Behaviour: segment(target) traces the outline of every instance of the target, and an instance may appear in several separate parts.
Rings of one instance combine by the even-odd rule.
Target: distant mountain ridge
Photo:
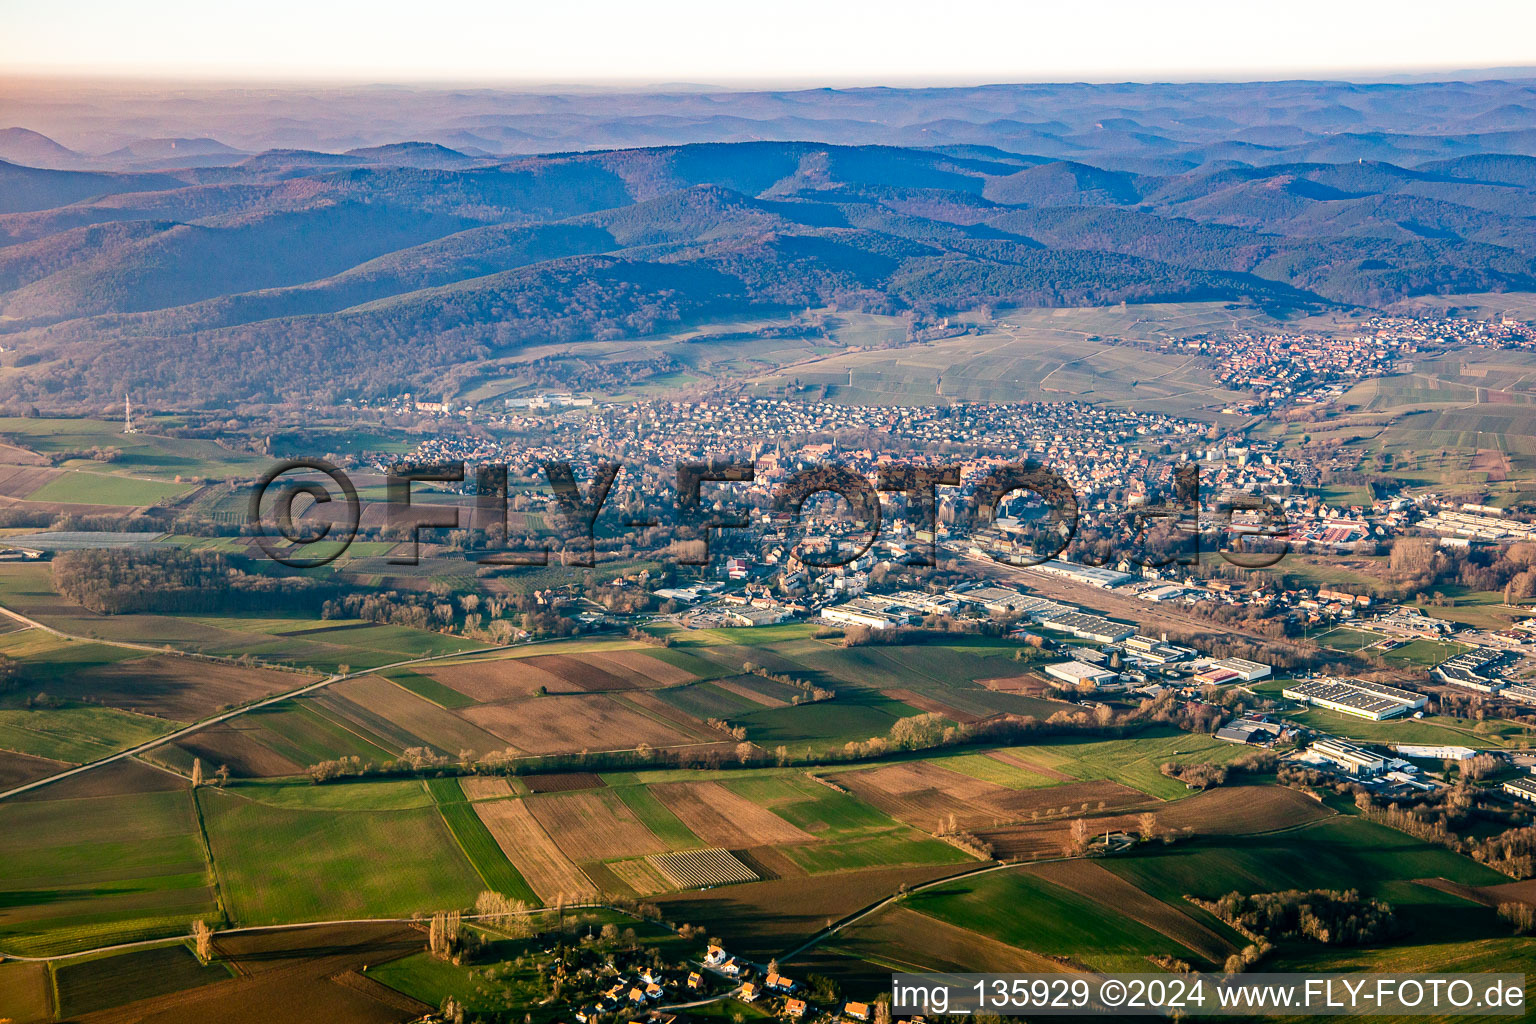
[[[847,146],[986,147],[1117,170],[1167,175],[1226,158],[1258,164],[1379,160],[1404,166],[1483,153],[1536,155],[1536,81],[1527,70],[1522,77],[1484,75],[1482,80],[1394,82],[1305,81],[1157,83],[1032,83],[940,88],[846,88],[740,91],[713,89],[598,90],[560,94],[491,89],[443,90],[419,87],[267,88],[256,91],[97,87],[82,84],[65,106],[16,82],[0,85],[0,95],[12,123],[69,143],[88,163],[34,165],[106,170],[161,169],[134,155],[147,140],[210,139],[244,153],[297,149],[337,154],[405,145],[438,145],[475,159],[551,153],[746,141],[806,141]],[[173,154],[186,166],[221,166],[228,154]],[[133,124],[137,139],[103,132],[103,125]]]
[[[935,318],[981,305],[1059,305],[1199,299],[1250,300],[1269,305],[1383,304],[1414,293],[1536,289],[1536,156],[1472,153],[1405,166],[1374,160],[1249,163],[1227,159],[1172,171],[1126,170],[978,144],[922,148],[752,141],[552,154],[495,161],[424,142],[330,152],[285,149],[246,155],[223,165],[115,174],[0,166],[0,342],[6,350],[0,397],[35,401],[57,391],[60,367],[67,367],[72,394],[119,395],[124,385],[175,389],[211,406],[327,394],[366,396],[551,341],[632,337],[692,321],[826,305]]]

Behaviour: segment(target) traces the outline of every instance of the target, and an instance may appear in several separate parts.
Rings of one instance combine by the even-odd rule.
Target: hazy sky
[[[1223,78],[1536,65],[1536,0],[1292,0],[1281,5],[1245,0],[1100,1],[860,0],[548,0],[371,0],[266,0],[256,3],[202,0],[0,0],[0,71],[227,79],[282,78],[390,81],[661,82],[960,82],[1081,79]]]

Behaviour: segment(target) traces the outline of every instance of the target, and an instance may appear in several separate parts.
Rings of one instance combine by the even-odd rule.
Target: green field
[[[435,806],[433,798],[419,780],[382,781],[370,779],[341,779],[317,786],[307,779],[280,779],[240,780],[225,787],[223,792],[251,801],[289,810],[384,811],[408,810]]]
[[[935,759],[934,763],[951,770],[991,783],[1013,789],[1032,789],[1060,785],[1059,780],[1023,769],[983,754],[963,754]]]
[[[144,657],[146,652],[101,644],[66,640],[36,629],[20,629],[12,633],[0,635],[0,652],[20,662],[25,682],[21,692],[58,691],[60,684],[70,680],[81,670]]]
[[[1536,937],[1475,937],[1455,938],[1431,935],[1403,941],[1390,946],[1378,948],[1300,947],[1284,948],[1264,966],[1267,971],[1331,973],[1489,973],[1519,971],[1518,965],[1531,963],[1536,956]],[[1425,1016],[1378,1014],[1371,1019],[1384,1024],[1424,1024]],[[1526,1006],[1536,992],[1536,977],[1526,972]],[[1513,1016],[1485,1016],[1457,1018],[1464,1021],[1510,1021]],[[1317,1017],[1289,1019],[1323,1024],[1338,1018]]]
[[[1033,952],[1077,957],[1104,954],[1142,955],[1160,951],[1188,958],[1193,955],[1167,937],[1088,898],[1016,869],[955,880],[906,897],[902,904],[911,910]]]
[[[814,844],[780,847],[785,856],[811,874],[882,866],[959,864],[973,859],[950,844],[927,837],[855,798],[814,782],[800,774],[781,773],[738,778],[724,782],[724,786],[769,810],[822,841]]]
[[[619,785],[615,782],[610,782],[618,796],[643,824],[664,843],[673,849],[686,849],[699,847],[704,845],[681,820],[645,787],[636,785]]]
[[[149,614],[95,615],[53,592],[48,566],[34,563],[0,563],[0,604],[37,619],[64,632],[106,640],[125,641],[232,658],[248,655],[269,663],[325,671],[347,665],[355,671],[423,657],[481,650],[483,643],[435,632],[355,620],[326,620],[298,615],[245,614],[186,616]]]
[[[1363,653],[1380,657],[1388,662],[1421,667],[1431,667],[1469,649],[1467,645],[1452,642],[1417,639],[1391,650],[1373,649],[1373,645],[1388,639],[1388,635],[1372,631],[1340,627],[1317,637],[1316,642],[1324,647],[1344,653]]]
[[[540,900],[506,856],[467,800],[457,778],[427,780],[426,787],[434,799],[446,825],[463,852],[483,880],[488,890],[537,906]]]
[[[446,709],[455,709],[475,705],[476,701],[436,680],[405,668],[387,670],[381,675],[403,688]]]
[[[70,702],[60,708],[18,708],[0,709],[0,748],[76,763],[90,761],[162,736],[174,730],[175,725],[161,719],[108,708]]]
[[[771,747],[778,744],[809,744],[815,747],[839,746],[851,740],[860,741],[887,734],[898,719],[921,714],[919,709],[872,691],[854,691],[830,701],[761,710],[733,716],[731,722],[745,726],[751,741]]]
[[[814,874],[904,865],[923,866],[975,863],[975,858],[941,840],[920,837],[915,831],[904,834],[894,833],[860,838],[846,838],[830,843],[783,847],[782,851],[787,858],[809,873]]]
[[[27,496],[30,501],[125,506],[134,507],[152,505],[163,500],[180,496],[191,490],[191,485],[179,484],[85,471],[75,471],[52,479]]]
[[[237,476],[255,477],[270,465],[269,461],[249,453],[233,451],[208,440],[162,436],[154,433],[158,419],[144,419],[139,423],[140,433],[123,434],[121,420],[0,417],[0,438],[48,456],[83,451],[93,448],[117,449],[119,453],[109,465],[112,471],[172,478],[177,475],[218,478]],[[79,458],[63,465],[101,468],[103,464]],[[167,426],[180,426],[179,422],[167,419]]]
[[[346,810],[325,806],[303,809],[276,807],[223,792],[203,790],[200,798],[220,882],[233,920],[243,925],[392,916],[471,906],[484,885],[433,807],[392,810]]]
[[[242,726],[249,728],[255,740],[301,767],[350,756],[377,763],[394,759],[400,753],[381,737],[365,733],[358,726],[340,723],[325,713],[314,698],[299,697],[252,711],[241,717]]]
[[[681,649],[667,648],[646,649],[646,655],[689,672],[701,680],[718,678],[724,675],[734,674],[736,670],[721,666]]]
[[[194,917],[216,917],[208,870],[188,792],[179,790],[73,799],[0,802],[0,915],[0,952],[29,954],[63,952],[166,934],[183,934]]]
[[[1048,739],[1036,745],[1014,748],[1024,758],[1083,780],[1102,779],[1116,781],[1160,799],[1175,799],[1190,795],[1185,783],[1161,774],[1161,765],[1170,761],[1185,763],[1225,763],[1245,753],[1242,747],[1206,736],[1181,732],[1169,727],[1157,727],[1123,739],[1083,740],[1068,737]]]
[[[422,952],[370,968],[368,975],[370,979],[429,1005],[440,1007],[449,996],[458,999],[469,1012],[485,1012],[503,1008],[505,1004],[501,999],[479,991],[484,984],[477,984],[476,971],[456,966],[430,953]]]
[[[1166,902],[1180,901],[1187,892],[1211,900],[1234,890],[1249,893],[1298,889],[1355,887],[1370,895],[1391,891],[1400,900],[1406,891],[1394,887],[1394,883],[1421,878],[1443,878],[1470,885],[1499,884],[1508,878],[1445,849],[1352,816],[1340,816],[1272,835],[1201,839],[1168,847],[1144,847],[1135,856],[1105,859],[1104,866]],[[1414,901],[1440,903],[1441,893],[1415,887]]]
[[[690,685],[670,688],[658,692],[657,696],[668,704],[700,719],[718,718],[732,720],[762,709],[763,705],[705,682],[699,682]]]

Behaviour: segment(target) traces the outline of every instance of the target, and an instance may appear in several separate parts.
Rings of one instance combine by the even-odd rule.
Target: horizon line
[[[38,69],[0,72],[0,88],[30,85],[104,87],[240,89],[245,88],[312,89],[397,89],[415,91],[459,89],[530,94],[639,92],[656,94],[708,92],[743,93],[770,91],[829,91],[1008,88],[1018,86],[1133,86],[1325,83],[1401,85],[1536,79],[1536,65],[1511,65],[1374,68],[1267,68],[1245,73],[1233,68],[1231,75],[1212,69],[1189,70],[1188,74],[1141,69],[1141,77],[1100,76],[1031,78],[988,74],[872,77],[868,76],[801,76],[725,78],[701,81],[596,76],[566,79],[425,76],[392,78],[369,75],[242,75],[182,73],[171,75],[127,71],[101,72]]]

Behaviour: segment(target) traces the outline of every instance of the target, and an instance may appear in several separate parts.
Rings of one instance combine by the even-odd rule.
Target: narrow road
[[[344,919],[222,929],[212,932],[215,938],[233,935],[263,933],[337,926],[377,924],[404,924],[419,923],[425,919],[410,917],[386,917],[381,918]],[[38,963],[55,962],[119,951],[165,945],[184,940],[190,936],[165,936],[158,938],[148,939],[47,956],[29,956],[0,952],[0,960]],[[461,919],[465,921],[483,920],[490,917],[513,916],[528,916],[549,912],[547,908],[536,908],[508,915],[463,914]],[[608,909],[627,914],[628,912],[604,903],[576,903],[566,905],[566,910],[591,909]]]
[[[311,684],[255,701],[216,715],[144,743],[0,793],[0,801],[118,761],[134,757],[207,728],[272,705],[319,690],[335,683],[393,669],[453,658],[490,653],[564,640],[569,638],[550,638],[410,659],[345,674],[334,674]],[[165,648],[118,641],[108,641],[68,634],[0,606],[0,613],[22,623],[68,640],[103,644],[159,654],[167,653]]]

